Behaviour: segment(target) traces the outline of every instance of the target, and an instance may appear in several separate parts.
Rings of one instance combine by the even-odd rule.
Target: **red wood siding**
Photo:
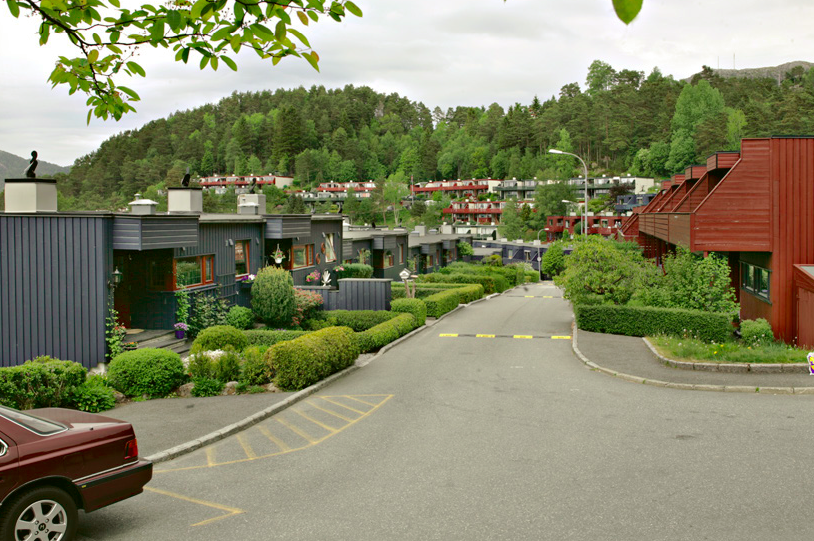
[[[796,333],[798,346],[810,348],[814,347],[814,292],[797,287],[797,324]]]
[[[691,214],[680,214],[674,213],[669,215],[669,242],[676,245],[680,245],[689,248],[691,245]]]
[[[707,159],[707,170],[722,169],[728,169],[734,166],[740,158],[740,153],[736,152],[718,152]]]
[[[707,165],[692,165],[687,167],[684,174],[684,180],[695,180],[699,179],[706,173],[707,169]]]
[[[770,322],[772,321],[772,305],[744,290],[740,288],[739,293],[739,298],[741,309],[740,311],[742,319],[747,319],[754,320],[759,318],[763,318]],[[776,337],[779,333],[775,332]]]

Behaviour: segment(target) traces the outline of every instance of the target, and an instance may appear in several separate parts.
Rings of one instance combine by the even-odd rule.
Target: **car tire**
[[[72,497],[63,490],[55,487],[43,486],[21,492],[5,505],[4,511],[0,520],[0,540],[5,541],[19,541],[28,538],[29,532],[39,533],[31,540],[66,541],[71,541],[74,537],[77,528],[78,518],[77,507]]]

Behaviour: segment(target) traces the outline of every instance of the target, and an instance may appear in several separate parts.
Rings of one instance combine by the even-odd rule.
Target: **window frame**
[[[299,245],[293,245],[291,249],[291,256],[290,261],[292,270],[306,268],[314,266],[314,244],[301,244]],[[300,266],[295,265],[295,250],[305,248],[305,264]]]
[[[337,253],[335,249],[335,243],[334,241],[335,237],[335,233],[326,233],[324,239],[325,237],[325,244],[326,248],[325,255],[325,262],[328,263],[332,262],[336,262],[338,258]],[[333,258],[330,258],[328,254],[328,248],[333,254]]]
[[[235,278],[251,275],[250,262],[250,248],[251,240],[242,240],[238,241],[235,241]],[[246,272],[242,273],[238,273],[237,265],[238,265],[237,255],[238,245],[242,245],[243,249],[245,268]]]
[[[204,286],[209,285],[214,283],[214,254],[201,255],[173,258],[172,263],[172,285],[174,291]],[[180,260],[193,259],[197,259],[200,269],[201,282],[183,285],[179,287],[177,280],[177,262]]]
[[[741,261],[740,266],[741,273],[740,280],[740,285],[741,289],[767,302],[771,303],[771,280],[772,270],[745,262]],[[760,287],[765,278],[765,289]]]
[[[405,247],[403,243],[399,244],[398,243],[399,259],[399,263],[404,265],[405,261]]]
[[[395,257],[391,250],[385,250],[382,256],[382,269],[392,268],[395,264]]]

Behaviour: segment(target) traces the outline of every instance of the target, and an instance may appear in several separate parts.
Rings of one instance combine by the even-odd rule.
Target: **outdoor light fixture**
[[[115,288],[122,283],[123,273],[116,267],[112,275],[112,279],[108,283],[108,287],[115,289]]]
[[[577,158],[581,163],[584,170],[585,187],[584,188],[584,198],[583,221],[583,226],[582,228],[585,235],[588,235],[587,220],[588,188],[588,170],[585,161],[578,155],[556,149],[549,149],[548,153],[562,155],[568,155]]]

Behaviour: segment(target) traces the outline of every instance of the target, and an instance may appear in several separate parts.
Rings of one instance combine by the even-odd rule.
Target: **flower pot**
[[[278,265],[282,263],[283,259],[282,257],[278,258],[275,258],[274,260],[277,265]]]
[[[185,336],[185,331],[182,329],[179,329],[175,330],[175,337],[178,339],[183,339]]]

